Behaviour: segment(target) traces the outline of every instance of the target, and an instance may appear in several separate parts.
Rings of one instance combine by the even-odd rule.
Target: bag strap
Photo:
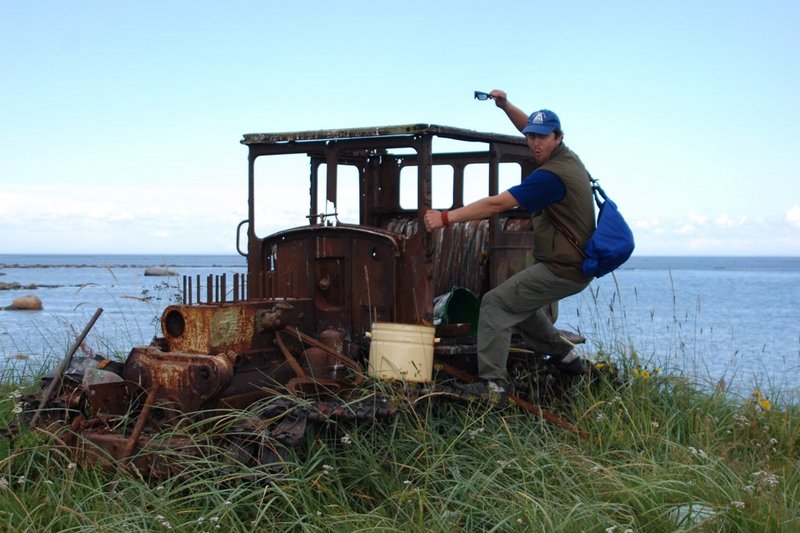
[[[562,233],[567,240],[579,253],[584,259],[589,258],[586,254],[581,248],[576,239],[567,229],[554,214],[548,213],[547,215],[550,219],[555,228]]]
[[[589,258],[578,243],[576,239],[554,214],[545,212],[555,227],[579,253],[584,259]],[[598,181],[589,174],[589,178],[594,198],[598,208],[602,207],[602,203],[599,198],[602,197],[604,201],[608,199],[606,194],[603,190]]]
[[[591,174],[589,177],[591,184],[593,195],[598,208],[602,207],[602,203],[598,195],[603,198],[603,202],[608,199],[607,195],[599,184],[599,181],[591,177]]]

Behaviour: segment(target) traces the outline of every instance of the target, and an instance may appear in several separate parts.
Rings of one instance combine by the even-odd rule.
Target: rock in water
[[[17,298],[13,300],[11,305],[5,309],[12,310],[42,310],[43,306],[41,300],[37,296],[33,295],[25,295]]]
[[[179,275],[175,272],[170,270],[166,267],[150,267],[145,270],[144,276],[176,276]]]

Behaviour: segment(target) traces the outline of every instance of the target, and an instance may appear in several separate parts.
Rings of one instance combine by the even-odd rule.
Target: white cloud
[[[785,217],[785,221],[791,225],[796,227],[800,227],[800,204],[795,204],[786,211]]]
[[[695,226],[703,226],[707,224],[707,217],[693,212],[689,212],[686,217],[691,224]]]
[[[747,220],[747,216],[739,216],[733,217],[724,213],[719,215],[714,218],[714,224],[721,227],[734,227],[743,225]]]
[[[649,219],[642,218],[638,219],[633,222],[633,228],[650,229],[654,229],[660,226],[660,221],[658,217],[654,217]]]

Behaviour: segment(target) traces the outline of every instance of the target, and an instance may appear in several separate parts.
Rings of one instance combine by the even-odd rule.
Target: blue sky
[[[371,2],[111,2],[78,1],[4,2],[0,5],[0,253],[234,253],[235,225],[246,216],[246,150],[239,142],[243,133],[415,123],[423,122],[511,134],[516,132],[498,108],[472,99],[472,90],[505,89],[511,101],[528,112],[547,107],[560,115],[568,143],[632,222],[640,255],[800,255],[800,190],[797,160],[800,117],[800,3],[794,1],[552,2],[421,1]]]

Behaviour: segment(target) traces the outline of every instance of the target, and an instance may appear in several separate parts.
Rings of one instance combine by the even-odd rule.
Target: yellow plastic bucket
[[[434,326],[426,326],[392,323],[373,323],[371,333],[366,334],[371,338],[368,367],[368,371],[371,376],[381,379],[409,381],[414,382],[429,382],[432,378],[434,334],[435,330]]]

